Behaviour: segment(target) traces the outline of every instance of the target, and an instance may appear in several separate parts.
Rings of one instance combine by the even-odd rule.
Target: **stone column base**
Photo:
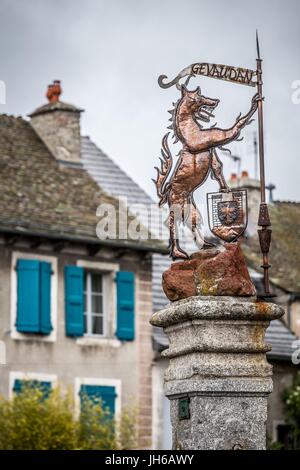
[[[207,449],[265,449],[266,443],[267,399],[272,390],[272,368],[266,359],[266,352],[272,348],[264,342],[265,332],[271,320],[282,317],[284,310],[277,305],[258,301],[254,298],[230,297],[202,297],[198,296],[175,302],[152,316],[151,321],[152,325],[163,327],[169,341],[169,348],[162,353],[169,359],[169,366],[165,374],[165,394],[171,401],[171,419],[173,431],[173,448],[185,450]]]

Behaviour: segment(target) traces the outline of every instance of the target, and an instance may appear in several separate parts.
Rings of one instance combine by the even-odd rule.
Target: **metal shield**
[[[208,216],[210,231],[216,236],[226,242],[234,242],[243,234],[247,226],[247,192],[244,188],[237,190],[233,190],[229,192],[208,193],[207,198]]]

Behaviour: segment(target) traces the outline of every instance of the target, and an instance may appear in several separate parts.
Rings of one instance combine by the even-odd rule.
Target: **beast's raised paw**
[[[253,96],[252,101],[252,106],[257,108],[258,104],[258,102],[260,99],[260,95],[257,93]]]

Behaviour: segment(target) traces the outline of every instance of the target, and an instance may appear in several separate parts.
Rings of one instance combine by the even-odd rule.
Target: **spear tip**
[[[256,40],[257,54],[257,58],[260,60],[261,59],[260,54],[259,37],[258,39],[258,31],[256,28]]]

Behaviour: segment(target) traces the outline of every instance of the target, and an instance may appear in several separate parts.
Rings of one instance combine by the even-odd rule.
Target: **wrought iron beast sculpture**
[[[239,115],[232,127],[225,129],[219,128],[215,125],[209,128],[203,128],[200,121],[210,123],[210,118],[214,117],[213,111],[219,105],[219,100],[206,97],[202,94],[199,86],[193,91],[186,89],[190,76],[184,85],[180,85],[174,81],[169,86],[175,84],[181,92],[181,96],[170,112],[172,124],[168,127],[174,131],[175,143],[180,141],[182,145],[177,162],[173,170],[173,159],[168,143],[169,132],[162,139],[162,149],[161,168],[156,167],[157,173],[157,179],[153,180],[156,186],[160,207],[167,203],[169,207],[170,255],[174,259],[186,259],[189,255],[179,246],[177,222],[185,223],[191,231],[197,246],[201,248],[212,244],[205,240],[201,230],[202,219],[194,201],[193,192],[204,183],[209,174],[219,183],[220,191],[229,192],[230,190],[225,181],[222,169],[222,163],[219,158],[216,150],[233,141],[238,140],[242,129],[252,122],[252,117],[258,106],[258,93],[253,96],[249,112],[243,116]]]

